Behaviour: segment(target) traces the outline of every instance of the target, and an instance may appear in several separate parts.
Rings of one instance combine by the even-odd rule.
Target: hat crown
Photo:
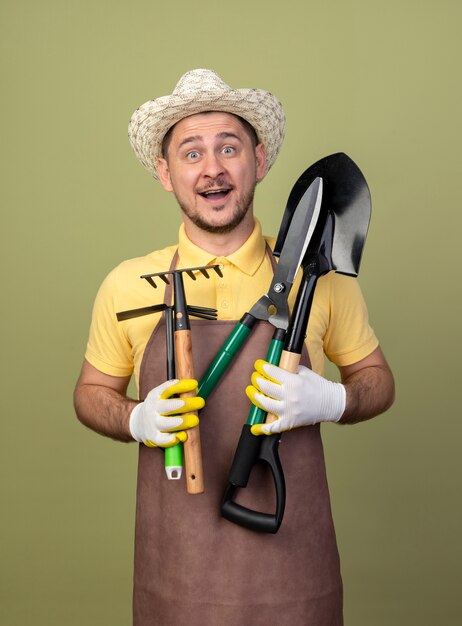
[[[225,91],[229,91],[230,87],[219,77],[217,73],[212,70],[206,69],[196,69],[187,72],[179,80],[173,92],[173,95],[178,96],[189,96],[193,93],[204,92],[209,92],[221,93]]]
[[[247,121],[255,130],[258,140],[263,146],[266,152],[266,173],[270,169],[277,157],[284,139],[285,118],[281,103],[270,93],[259,89],[232,89],[215,71],[208,69],[194,69],[185,73],[177,83],[172,93],[146,102],[135,110],[129,122],[129,140],[139,160],[154,177],[158,180],[157,161],[162,155],[162,143],[168,130],[181,120],[192,115],[213,111],[236,115]]]

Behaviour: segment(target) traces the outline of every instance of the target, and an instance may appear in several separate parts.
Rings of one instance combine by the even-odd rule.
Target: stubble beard
[[[180,198],[175,194],[178,203],[182,211],[197,227],[206,232],[214,234],[225,234],[232,231],[241,224],[253,204],[256,183],[251,190],[237,200],[232,214],[230,218],[226,223],[218,225],[211,223],[205,219],[199,213],[192,210],[182,202]],[[224,207],[218,206],[211,209],[218,214]]]

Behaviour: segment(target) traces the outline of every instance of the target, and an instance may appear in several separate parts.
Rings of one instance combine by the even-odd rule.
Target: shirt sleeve
[[[95,368],[106,374],[114,376],[128,376],[132,374],[134,368],[132,348],[124,331],[124,325],[117,321],[116,314],[119,309],[117,305],[117,267],[104,280],[98,292],[94,303],[89,337],[85,357]]]
[[[338,366],[345,366],[353,364],[365,358],[375,350],[379,343],[372,328],[369,323],[368,312],[358,281],[354,278],[332,272],[329,276],[328,286],[329,292],[329,322],[323,345],[324,351],[328,359]]]

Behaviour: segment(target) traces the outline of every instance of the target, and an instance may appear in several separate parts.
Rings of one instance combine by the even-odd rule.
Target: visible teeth
[[[223,189],[221,190],[215,190],[207,191],[200,193],[205,197],[207,197],[215,195],[224,195],[228,193],[230,191],[227,189]]]

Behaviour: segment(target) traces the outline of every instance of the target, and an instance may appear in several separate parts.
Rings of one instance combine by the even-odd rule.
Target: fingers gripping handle
[[[263,437],[256,437],[250,433],[250,426],[246,424],[243,429],[231,470],[228,484],[222,501],[221,510],[222,516],[232,522],[256,532],[276,533],[281,525],[284,514],[285,504],[285,486],[284,475],[278,453],[279,435],[274,435]],[[233,499],[238,489],[247,485],[251,470],[257,461],[266,462],[270,467],[274,482],[276,494],[276,510],[274,514],[262,513],[237,504]]]
[[[279,364],[284,344],[283,340],[284,336],[284,331],[277,329],[274,334],[267,352],[266,361],[269,363],[277,365]],[[266,416],[266,412],[254,405],[252,405],[248,415],[247,421],[246,423],[251,425],[265,423]]]
[[[283,350],[279,363],[279,367],[283,369],[292,373],[296,373],[300,362],[301,354],[287,351]],[[278,416],[268,413],[266,417],[266,423],[271,423],[277,420]]]

